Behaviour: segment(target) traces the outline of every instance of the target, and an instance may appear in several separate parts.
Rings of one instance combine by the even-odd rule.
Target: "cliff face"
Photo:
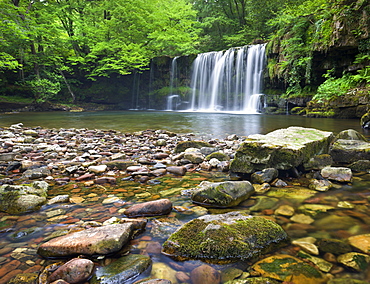
[[[356,74],[358,70],[365,67],[370,62],[363,62],[359,64],[354,64],[355,59],[358,54],[370,54],[370,2],[365,0],[341,0],[332,5],[330,11],[319,10],[316,14],[307,15],[300,17],[281,31],[281,36],[277,36],[269,43],[268,64],[269,75],[266,79],[266,90],[289,94],[284,102],[285,107],[288,103],[290,109],[298,106],[307,108],[304,114],[315,112],[314,116],[321,112],[326,112],[324,116],[359,117],[368,110],[365,106],[369,103],[369,87],[363,84],[354,89],[347,95],[325,103],[309,102],[311,98],[308,94],[314,95],[317,87],[325,81],[324,75],[328,70],[332,70],[332,75],[338,78],[345,72]],[[304,99],[298,98],[304,96]]]

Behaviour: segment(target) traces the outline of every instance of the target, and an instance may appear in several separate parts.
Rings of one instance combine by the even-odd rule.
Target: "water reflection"
[[[105,111],[101,112],[83,112],[79,113],[65,112],[38,112],[7,114],[0,115],[0,126],[4,127],[16,123],[22,122],[27,127],[33,127],[40,126],[46,128],[79,128],[102,129],[112,129],[124,132],[131,132],[149,129],[163,129],[179,133],[193,133],[199,136],[218,138],[223,138],[228,135],[235,134],[242,136],[259,133],[264,134],[277,129],[292,126],[310,127],[337,133],[346,129],[354,129],[360,132],[363,132],[357,119],[310,118],[299,116],[285,116],[227,113],[194,113],[190,112],[132,111]]]

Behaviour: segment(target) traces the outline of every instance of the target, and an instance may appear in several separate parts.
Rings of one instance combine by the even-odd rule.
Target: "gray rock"
[[[127,256],[122,257],[116,261],[107,266],[103,267],[99,267],[93,277],[90,281],[91,284],[99,284],[128,283],[132,283],[134,279],[148,269],[152,262],[149,256],[142,255],[132,254]]]
[[[275,168],[279,170],[287,170],[303,164],[307,162],[313,157],[318,154],[327,154],[329,150],[329,146],[333,139],[333,132],[326,132],[310,128],[296,127],[290,127],[274,131],[265,135],[256,134],[248,136],[238,149],[231,163],[230,168],[231,172],[250,173],[267,168]]]
[[[80,231],[63,236],[52,239],[49,241],[40,245],[37,252],[40,255],[46,257],[51,257],[70,256],[82,254],[90,255],[99,254],[104,255],[118,251],[130,240],[134,230],[134,225],[131,223],[127,223],[123,224],[116,224],[103,226]]]
[[[359,160],[355,162],[354,162],[348,166],[352,171],[357,172],[365,171],[366,172],[370,172],[370,160]]]
[[[188,148],[187,150],[186,148],[184,155],[184,159],[188,160],[192,163],[197,164],[199,164],[203,162],[205,158],[204,156],[199,149],[195,148]]]
[[[199,259],[209,261],[229,261],[246,260],[258,255],[270,252],[288,241],[288,237],[285,231],[279,225],[274,222],[261,217],[245,215],[238,212],[231,212],[226,214],[206,215],[192,220],[184,225],[169,237],[169,238],[163,245],[163,253],[175,258],[186,259]]]
[[[333,160],[332,157],[328,154],[320,154],[322,155],[318,155],[312,158],[306,163],[303,165],[306,171],[313,170],[320,170],[324,168],[325,167],[330,166],[333,164]]]
[[[340,163],[351,163],[355,162],[359,160],[370,160],[370,143],[365,141],[359,140],[352,140],[338,139],[332,145],[330,150],[330,154],[335,162]]]
[[[22,178],[29,179],[34,179],[46,177],[50,175],[51,174],[50,170],[46,167],[42,167],[38,168],[32,169],[27,170],[23,173]]]
[[[352,178],[352,173],[351,169],[343,167],[326,167],[320,171],[322,172],[321,173],[322,177],[332,180],[340,182],[350,182]]]
[[[278,177],[278,170],[277,170],[273,168],[266,168],[268,169],[264,169],[261,171],[256,172],[251,175],[251,179],[252,183],[256,183],[260,184],[272,182],[271,181]]]
[[[0,161],[4,161],[6,162],[13,161],[17,155],[19,153],[15,153],[12,152],[8,153],[1,153],[0,156]]]
[[[192,201],[199,204],[212,206],[219,207],[231,207],[236,206],[242,202],[250,197],[255,191],[253,185],[248,181],[228,181],[224,182],[214,183],[206,182],[202,182],[199,186],[193,193],[191,197]]]

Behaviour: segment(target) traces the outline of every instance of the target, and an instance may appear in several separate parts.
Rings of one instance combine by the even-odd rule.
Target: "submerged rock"
[[[132,254],[120,258],[116,261],[104,267],[98,267],[95,274],[92,278],[89,283],[94,284],[102,284],[125,283],[130,283],[138,276],[144,272],[148,269],[152,262],[150,257],[142,255]]]
[[[72,284],[79,283],[88,279],[91,275],[93,271],[94,264],[91,260],[79,258],[74,258],[69,261],[60,267],[49,276],[48,281],[51,282],[61,279],[67,282]]]
[[[279,225],[274,222],[261,217],[256,217],[242,214],[238,212],[231,212],[226,214],[208,215],[202,216],[187,223],[170,236],[168,240],[163,245],[163,253],[181,260],[192,259],[198,259],[216,262],[228,261],[245,260],[252,258],[258,255],[271,252],[278,247],[284,245],[288,241],[288,237],[286,233]]]
[[[199,204],[218,207],[231,207],[236,206],[243,201],[249,198],[255,191],[253,185],[248,181],[227,181],[218,183],[202,182],[199,186],[199,188],[194,191],[191,197],[192,201]]]
[[[108,225],[76,232],[63,236],[52,239],[49,241],[40,245],[37,251],[38,254],[45,257],[50,257],[71,256],[81,254],[90,255],[99,254],[103,255],[119,251],[132,237],[135,225],[131,223],[126,223],[124,224],[118,224]]]
[[[257,134],[248,136],[247,140],[243,142],[236,152],[235,157],[230,166],[231,172],[250,173],[267,168],[275,168],[279,170],[288,170],[308,162],[315,155],[328,153],[330,144],[333,139],[333,133],[321,131],[316,129],[299,127],[288,127],[290,128],[277,130],[264,135]]]
[[[258,272],[264,277],[272,278],[281,281],[287,281],[290,283],[320,284],[327,283],[326,277],[317,269],[303,261],[295,257],[288,255],[274,255],[276,256],[271,256],[255,263],[252,267],[252,269]]]
[[[165,215],[169,214],[172,210],[172,202],[168,199],[159,199],[161,200],[156,200],[133,205],[124,211],[124,214],[129,217],[141,217],[150,216]]]

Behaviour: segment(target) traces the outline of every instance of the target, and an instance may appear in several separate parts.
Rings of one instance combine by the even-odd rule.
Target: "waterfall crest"
[[[203,53],[198,55],[194,61],[191,82],[191,86],[192,92],[190,100],[190,111],[206,111],[210,112],[221,111],[229,111],[247,113],[258,113],[262,86],[262,77],[265,64],[265,44],[261,44],[234,48],[224,51]]]

